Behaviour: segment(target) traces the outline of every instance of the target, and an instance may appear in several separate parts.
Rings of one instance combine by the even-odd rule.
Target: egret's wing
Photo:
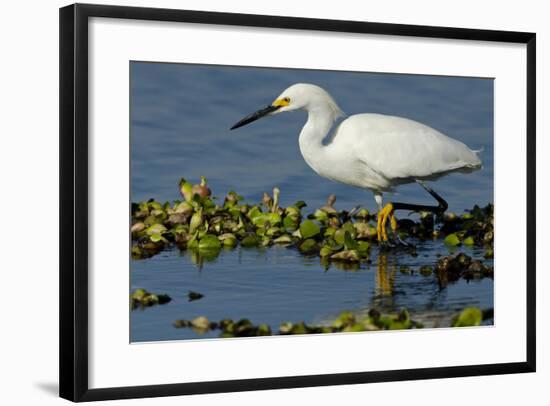
[[[341,124],[335,136],[339,138],[338,142],[347,144],[357,159],[361,161],[371,169],[387,179],[406,178],[421,178],[462,168],[475,168],[480,167],[481,163],[476,153],[461,142],[453,139],[426,125],[405,118],[375,114],[359,114],[349,118]]]

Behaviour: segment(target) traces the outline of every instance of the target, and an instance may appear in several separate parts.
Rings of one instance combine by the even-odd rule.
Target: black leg
[[[447,210],[448,206],[447,202],[438,194],[432,189],[421,181],[416,181],[420,185],[439,203],[438,206],[422,205],[404,203],[396,202],[392,202],[393,207],[394,211],[398,210],[425,211],[434,213],[440,215],[444,213]]]

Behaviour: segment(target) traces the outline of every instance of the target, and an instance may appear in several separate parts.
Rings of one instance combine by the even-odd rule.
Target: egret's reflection
[[[377,259],[377,263],[375,291],[375,295],[373,299],[376,305],[392,305],[395,286],[396,266],[394,258],[388,262],[388,256],[385,254],[380,254]]]

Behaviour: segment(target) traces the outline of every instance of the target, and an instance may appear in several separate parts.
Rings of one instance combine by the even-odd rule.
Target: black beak
[[[243,126],[259,119],[280,108],[282,106],[276,106],[270,105],[253,113],[247,116],[239,121],[234,125],[229,130],[233,130]]]

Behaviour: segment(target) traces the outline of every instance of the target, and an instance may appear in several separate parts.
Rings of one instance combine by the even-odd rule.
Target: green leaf
[[[198,237],[198,232],[196,232],[187,243],[187,248],[194,249],[198,248],[198,242],[199,244]]]
[[[158,304],[164,304],[170,302],[171,300],[170,296],[163,294],[154,294],[147,291],[145,289],[139,288],[134,291],[131,295],[131,300],[132,310],[139,306],[152,306]]]
[[[342,229],[337,229],[339,230],[336,230],[333,236],[334,240],[339,244],[342,244],[342,246],[345,242],[345,236],[346,230]]]
[[[317,224],[310,220],[304,220],[300,225],[300,233],[303,239],[308,239],[317,235],[320,233],[320,228]]]
[[[320,256],[322,257],[326,257],[332,254],[332,251],[330,247],[326,246],[325,246],[321,248],[320,252]]]
[[[266,324],[265,323],[259,325],[257,331],[257,335],[260,336],[268,336],[272,334],[270,327]]]
[[[192,189],[192,185],[184,179],[182,177],[179,184],[180,188],[180,192],[186,201],[191,201],[193,197]]]
[[[139,288],[138,288],[131,294],[132,299],[140,301],[141,299],[147,295],[148,295],[148,293],[145,289]]]
[[[281,216],[277,213],[259,213],[255,212],[253,213],[254,217],[251,217],[251,219],[252,223],[258,227],[263,227],[267,221],[272,226],[276,225],[281,224],[282,220]],[[250,212],[249,215],[250,217]]]
[[[293,231],[297,229],[298,225],[298,221],[295,220],[291,217],[288,216],[284,218],[283,223],[284,226],[286,230],[291,231]]]
[[[271,226],[275,226],[281,224],[282,220],[281,216],[277,213],[268,213],[265,215],[267,222],[268,220],[271,225]]]
[[[361,253],[369,251],[370,245],[368,242],[364,241],[358,241],[357,244],[358,245],[357,248]]]
[[[199,227],[203,224],[202,208],[199,211],[195,212],[191,218],[190,223],[190,232],[192,233]]]
[[[261,210],[262,209],[257,206],[254,206],[249,210],[247,214],[250,219],[254,222],[255,218],[262,216],[263,214]]]
[[[349,222],[344,223],[341,228],[342,229],[350,233],[352,239],[355,239],[357,234],[357,232],[353,224],[353,223]]]
[[[303,241],[299,247],[299,248],[302,252],[306,252],[310,251],[314,249],[316,245],[316,241],[313,239],[305,239],[307,240]]]
[[[346,311],[341,313],[338,317],[332,324],[333,327],[337,328],[341,328],[355,323],[355,317],[353,313],[348,311]]]
[[[452,324],[453,327],[460,327],[479,326],[482,320],[482,313],[480,309],[475,307],[470,307],[464,309]]]
[[[463,242],[463,244],[469,246],[473,246],[475,242],[473,237],[472,236],[468,236],[470,237],[465,238]]]
[[[217,236],[210,234],[205,234],[200,240],[198,246],[199,250],[218,249],[222,248],[221,247],[221,243]]]
[[[365,330],[365,327],[360,323],[354,323],[356,324],[349,325],[343,328],[345,329],[341,330],[344,332],[360,332]]]
[[[252,234],[247,236],[241,241],[241,245],[244,247],[254,247],[259,245],[260,241],[259,237],[258,237],[255,235]]]
[[[162,241],[167,242],[167,240],[160,234],[153,234],[149,237],[152,242],[158,242]]]
[[[237,245],[237,239],[234,234],[230,233],[219,235],[218,238],[222,243],[224,246],[229,247],[233,247]]]
[[[149,207],[154,210],[158,210],[162,211],[163,210],[163,206],[158,202],[154,201],[148,203]]]
[[[334,235],[337,230],[337,229],[333,227],[329,227],[325,229],[324,235],[325,237],[329,237],[334,236]]]
[[[328,215],[325,211],[318,209],[317,209],[314,214],[314,216],[318,221],[322,222],[326,222],[328,219]]]
[[[351,235],[348,231],[345,231],[344,237],[344,241],[345,249],[348,250],[353,250],[357,249],[358,246],[355,240],[354,241]]]
[[[444,243],[451,246],[455,246],[460,245],[461,242],[456,233],[454,233],[446,236],[445,240],[444,238]]]
[[[147,228],[145,231],[147,235],[151,236],[154,234],[161,234],[167,231],[167,228],[162,224],[156,223]]]

